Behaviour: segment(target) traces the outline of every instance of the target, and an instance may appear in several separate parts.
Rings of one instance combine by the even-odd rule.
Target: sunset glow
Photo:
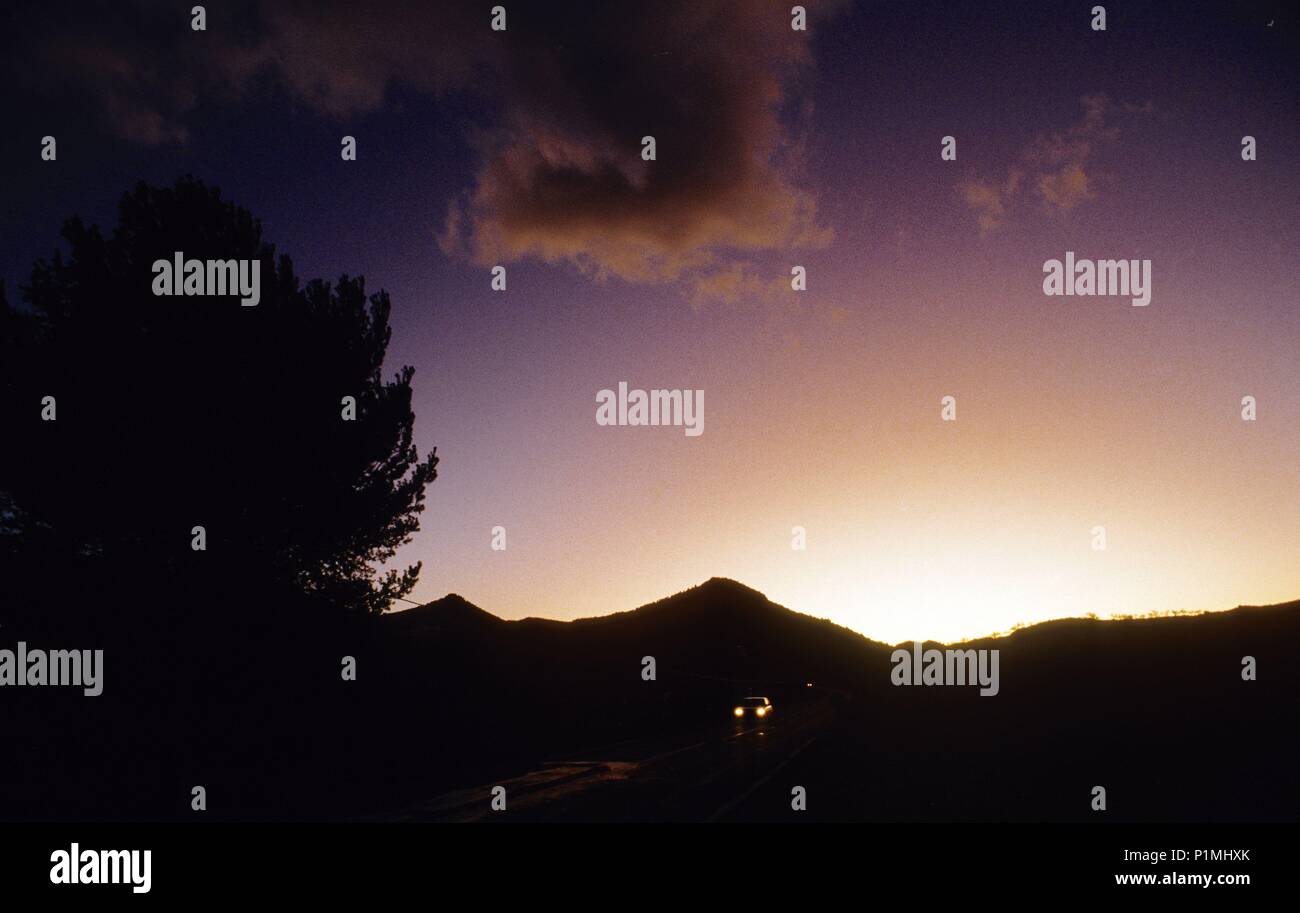
[[[104,220],[128,182],[200,174],[262,216],[266,233],[306,276],[360,275],[394,301],[386,373],[414,365],[415,444],[442,460],[416,535],[391,566],[424,562],[414,602],[456,592],[499,616],[567,619],[626,610],[717,576],[732,577],[789,606],[887,641],[973,636],[1067,615],[1215,610],[1300,596],[1300,338],[1295,71],[1281,66],[1277,30],[1226,9],[1188,15],[1168,41],[1161,10],[1127,9],[1102,33],[1048,3],[942,9],[926,4],[817,3],[806,34],[790,29],[788,4],[659,9],[649,29],[611,17],[520,14],[508,34],[538,47],[525,58],[483,26],[473,4],[434,16],[343,10],[327,20],[279,9],[252,51],[217,30],[177,79],[242,94],[243,105],[159,113],[100,84],[121,136],[106,144],[73,105],[40,116],[64,149],[56,172],[31,155],[16,164],[3,273],[17,283],[52,244],[56,212]],[[704,432],[597,424],[597,394],[628,387],[704,391]],[[1070,258],[1150,263],[1144,295],[1044,295],[1045,264]],[[597,80],[573,73],[554,48],[612,42],[621,67]],[[95,48],[72,44],[61,59],[94,75]],[[357,161],[338,160],[341,134],[359,136]],[[277,95],[257,95],[254,64],[270,73]],[[1232,67],[1216,63],[1223,41],[1241,50]],[[494,266],[508,268],[508,289],[492,289]],[[945,396],[955,397],[956,421],[940,419]],[[791,549],[793,527],[805,528],[807,550]],[[656,160],[641,157],[647,134],[657,135]],[[805,269],[806,291],[791,289],[793,267]],[[507,549],[489,547],[496,526],[506,529]],[[319,64],[355,41],[355,57]],[[1245,396],[1256,401],[1257,419],[1242,420]],[[1105,527],[1106,550],[1094,550],[1094,527]],[[1258,157],[1243,160],[1243,137],[1252,137]]]

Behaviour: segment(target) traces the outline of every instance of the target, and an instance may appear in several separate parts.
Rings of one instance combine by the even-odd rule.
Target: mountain
[[[377,693],[407,695],[400,705],[383,702],[370,719],[392,732],[424,732],[383,712],[399,706],[450,737],[439,749],[438,771],[464,784],[590,746],[630,739],[663,740],[724,717],[739,695],[761,692],[785,708],[815,696],[835,704],[834,735],[822,741],[839,745],[842,806],[888,817],[1053,820],[1088,816],[1087,792],[1098,784],[1117,794],[1118,818],[1266,819],[1300,812],[1294,772],[1300,757],[1295,739],[1294,702],[1300,683],[1300,602],[1199,615],[1123,620],[1062,619],[951,647],[999,650],[999,694],[981,698],[978,687],[895,687],[890,678],[893,649],[830,622],[790,611],[736,581],[717,579],[632,611],[569,622],[497,619],[455,596],[382,619],[376,649],[384,655]],[[416,737],[397,756],[427,759],[434,748]],[[1258,680],[1242,681],[1244,656],[1255,657]],[[655,659],[655,680],[642,679],[643,658]],[[405,773],[414,781],[431,772],[419,763]]]
[[[506,623],[501,619],[472,604],[457,594],[449,594],[443,598],[414,608],[384,616],[385,623],[400,636],[416,638],[434,638],[442,636],[477,636]]]
[[[1089,805],[1094,786],[1108,790],[1107,821],[1247,821],[1300,819],[1296,698],[1300,691],[1300,602],[1199,615],[1126,620],[1063,619],[949,648],[998,651],[998,694],[981,697],[979,688],[894,685],[894,647],[781,606],[736,581],[719,578],[632,611],[568,622],[500,619],[454,594],[410,610],[338,625],[300,614],[270,623],[264,614],[233,609],[159,657],[152,641],[125,629],[108,642],[104,696],[88,700],[59,689],[3,689],[16,738],[0,756],[0,817],[21,820],[189,820],[191,786],[208,788],[210,820],[340,819],[376,813],[538,772],[554,761],[609,761],[658,786],[566,813],[571,817],[703,818],[725,806],[732,816],[787,819],[789,777],[818,797],[807,817],[834,820],[1099,820]],[[778,708],[771,724],[738,737],[730,709],[749,694],[768,696]],[[731,804],[778,771],[767,789],[788,791]],[[25,633],[33,645],[77,642]],[[1255,681],[1241,676],[1245,656],[1255,663]]]

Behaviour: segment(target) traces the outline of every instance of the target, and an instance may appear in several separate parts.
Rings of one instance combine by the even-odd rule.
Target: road
[[[772,817],[790,808],[791,785],[780,782],[789,765],[811,746],[835,716],[831,699],[823,697],[800,704],[777,707],[769,719],[730,719],[683,734],[666,745],[663,740],[624,743],[585,750],[580,756],[554,760],[519,776],[439,795],[383,818],[389,821],[438,822],[639,821],[725,821],[755,816]],[[492,810],[493,788],[505,787],[505,811]],[[773,809],[754,807],[760,801]]]

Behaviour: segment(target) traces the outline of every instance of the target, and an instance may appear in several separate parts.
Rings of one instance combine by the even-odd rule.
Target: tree
[[[376,569],[416,532],[426,487],[436,476],[436,451],[421,459],[412,439],[411,366],[385,381],[380,373],[390,336],[388,294],[366,294],[363,277],[300,283],[289,259],[263,240],[259,221],[199,181],[188,177],[165,189],[141,185],[120,200],[117,226],[109,237],[73,217],[62,228],[68,251],[35,263],[22,312],[0,299],[0,390],[7,442],[0,450],[0,511],[12,534],[0,536],[5,572],[22,578],[19,588],[33,600],[50,588],[94,592],[108,585],[141,589],[173,606],[213,602],[246,608],[302,597],[311,605],[365,613],[379,612],[414,586],[421,564],[382,573]],[[260,303],[243,307],[238,297],[155,295],[153,262],[173,259],[178,251],[188,260],[260,260]],[[42,420],[42,397],[55,397],[57,420]],[[355,397],[355,421],[343,420],[343,397]],[[205,528],[206,550],[192,549],[196,526]]]

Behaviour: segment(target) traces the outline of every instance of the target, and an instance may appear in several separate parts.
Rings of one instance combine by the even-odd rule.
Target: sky
[[[639,4],[506,3],[506,30],[491,30],[491,3],[210,3],[205,31],[192,30],[188,3],[129,2],[113,7],[53,3],[4,14],[7,84],[0,274],[13,294],[71,214],[111,226],[118,197],[141,179],[162,184],[193,173],[262,219],[265,236],[307,277],[361,274],[394,302],[387,372],[414,365],[415,442],[441,459],[418,533],[394,563],[424,562],[415,602],[455,592],[499,616],[568,619],[630,609],[721,575],[881,640],[958,639],[1066,615],[1212,610],[1300,598],[1300,239],[1296,12],[1282,3],[1108,3],[1105,31],[1092,29],[1091,3],[810,2],[807,31],[792,30],[789,2],[666,0]],[[633,388],[704,390],[704,429],[598,426],[595,395],[623,381]],[[1045,296],[1043,264],[1070,251],[1080,258],[1150,260],[1152,298]],[[43,135],[58,137],[57,162],[39,160]],[[357,161],[340,159],[341,136],[357,138]],[[507,267],[507,290],[492,290],[490,268]],[[807,290],[791,289],[791,267],[806,268]],[[943,397],[956,398],[956,421],[941,419]],[[1242,160],[1242,137],[1255,137],[1256,160]],[[1242,420],[1245,395],[1256,398],[1256,420]],[[641,157],[645,135],[656,137],[655,161]],[[941,158],[943,137],[955,138],[956,160]],[[506,549],[492,549],[494,526],[506,528]]]

